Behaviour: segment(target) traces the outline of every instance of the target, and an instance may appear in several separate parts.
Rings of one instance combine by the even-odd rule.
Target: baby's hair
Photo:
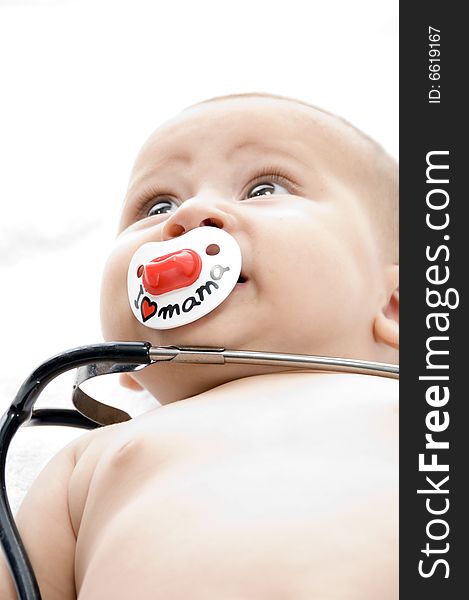
[[[399,262],[398,251],[399,188],[398,166],[395,159],[391,157],[379,143],[344,118],[322,108],[297,99],[285,96],[261,92],[247,92],[213,97],[191,105],[184,110],[188,110],[208,103],[225,101],[230,100],[255,98],[288,102],[305,107],[327,116],[340,126],[350,130],[355,136],[357,142],[361,144],[365,160],[356,163],[354,173],[354,183],[363,197],[371,213],[378,237],[378,242],[385,262],[397,264]]]

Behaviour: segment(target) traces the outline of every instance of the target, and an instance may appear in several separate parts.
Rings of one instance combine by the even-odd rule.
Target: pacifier
[[[179,237],[161,242],[149,242],[137,249],[130,262],[127,281],[129,302],[133,313],[139,322],[152,329],[170,329],[190,323],[206,315],[220,305],[228,296],[234,288],[240,275],[242,259],[240,247],[234,238],[224,230],[213,227],[205,226],[194,229]]]

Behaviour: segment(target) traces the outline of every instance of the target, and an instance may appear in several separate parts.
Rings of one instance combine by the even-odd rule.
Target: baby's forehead
[[[161,126],[149,137],[138,156],[136,164],[149,160],[196,152],[204,145],[211,145],[221,152],[229,153],[232,149],[241,148],[262,151],[263,146],[275,146],[303,158],[307,165],[309,160],[336,155],[338,150],[342,155],[345,150],[363,152],[367,149],[360,141],[352,128],[334,116],[317,109],[287,100],[242,98],[242,99],[219,100],[203,103],[189,108]]]

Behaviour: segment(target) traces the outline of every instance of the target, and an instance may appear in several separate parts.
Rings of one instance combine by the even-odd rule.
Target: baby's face
[[[370,217],[355,185],[357,168],[361,169],[365,158],[354,155],[354,133],[327,115],[286,101],[254,98],[210,102],[187,110],[155,132],[143,147],[135,163],[120,222],[119,235],[104,272],[101,311],[104,336],[109,340],[145,340],[157,345],[170,344],[216,346],[231,348],[369,358],[374,358],[373,320],[377,305],[384,304],[383,277]],[[138,322],[131,312],[127,294],[127,270],[133,253],[144,243],[171,239],[197,227],[208,225],[223,228],[237,240],[242,252],[242,274],[246,281],[238,284],[225,301],[211,313],[192,323],[178,328],[161,331],[150,329]]]

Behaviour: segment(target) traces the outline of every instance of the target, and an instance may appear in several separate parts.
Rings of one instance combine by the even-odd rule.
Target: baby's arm
[[[74,441],[52,458],[34,482],[25,497],[15,518],[20,534],[36,575],[43,600],[76,600],[74,573],[74,564],[76,540],[69,513],[68,494],[69,480],[75,466],[75,443]],[[5,600],[16,600],[17,594],[1,548],[0,546],[0,599]]]

